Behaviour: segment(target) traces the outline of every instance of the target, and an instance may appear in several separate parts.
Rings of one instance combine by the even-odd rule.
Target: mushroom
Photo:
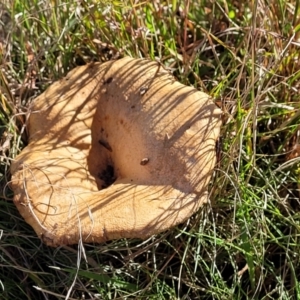
[[[33,101],[28,122],[29,143],[16,158],[11,167],[14,202],[25,221],[31,225],[39,237],[48,245],[54,246],[84,242],[103,242],[114,239],[125,238],[145,238],[183,222],[201,207],[208,199],[207,187],[215,164],[215,144],[220,128],[220,111],[206,94],[177,82],[155,62],[126,57],[120,60],[103,63],[94,63],[74,69],[63,79],[55,83]]]

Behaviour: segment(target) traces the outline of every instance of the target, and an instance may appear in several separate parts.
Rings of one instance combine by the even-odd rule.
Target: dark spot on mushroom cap
[[[145,165],[149,163],[149,158],[143,158],[140,163],[140,165]]]
[[[104,80],[103,84],[109,84],[114,80],[112,79],[114,78],[110,77],[108,78],[105,80]]]
[[[108,142],[102,139],[100,141],[99,139],[99,144],[105,148],[109,151],[112,152],[112,149]]]
[[[107,165],[106,169],[102,170],[104,171],[99,172],[98,177],[105,183],[102,186],[102,188],[106,188],[115,182],[116,178],[115,176],[114,167],[111,165]]]
[[[140,95],[143,95],[147,92],[148,88],[148,87],[142,86],[140,89]]]

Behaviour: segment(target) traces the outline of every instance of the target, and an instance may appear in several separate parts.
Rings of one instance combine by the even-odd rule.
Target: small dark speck
[[[103,140],[99,140],[100,145],[101,145],[109,151],[112,152],[112,149],[108,142]]]
[[[106,80],[104,80],[103,84],[109,84],[113,81],[113,77],[111,77],[107,78]]]
[[[135,105],[132,105],[131,108],[134,109],[135,107]]]
[[[140,88],[140,95],[144,95],[147,91],[148,89],[149,88],[144,86]]]
[[[140,163],[140,165],[145,165],[149,163],[149,158],[143,158]]]

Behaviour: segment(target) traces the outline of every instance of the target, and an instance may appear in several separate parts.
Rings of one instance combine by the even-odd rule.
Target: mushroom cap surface
[[[94,63],[74,69],[63,79],[53,84],[41,95],[33,101],[28,122],[29,143],[16,158],[11,167],[14,202],[22,216],[33,228],[39,237],[47,244],[53,246],[83,242],[103,242],[114,239],[125,238],[145,238],[163,231],[184,221],[200,208],[207,200],[207,188],[215,163],[215,142],[219,134],[220,126],[220,111],[206,94],[181,84],[176,81],[155,62],[126,57],[120,60],[103,63]]]

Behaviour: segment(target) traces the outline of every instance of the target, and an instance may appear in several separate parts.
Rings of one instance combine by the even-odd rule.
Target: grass
[[[247,2],[230,0],[202,1],[111,1],[7,0],[1,5],[0,14],[0,125],[1,145],[7,145],[0,153],[0,299],[161,299],[296,299],[300,297],[300,232],[299,187],[300,176],[299,151],[300,101],[299,97],[300,77],[299,59],[300,33],[300,1],[268,0]],[[49,248],[41,243],[32,230],[21,218],[11,200],[13,196],[8,184],[10,179],[9,164],[27,143],[25,124],[30,102],[54,81],[64,76],[70,69],[91,61],[106,61],[127,55],[157,60],[181,82],[209,93],[223,110],[223,124],[218,153],[219,158],[210,187],[210,203],[184,224],[147,240],[120,240],[98,245],[84,245],[84,251],[76,247]]]

